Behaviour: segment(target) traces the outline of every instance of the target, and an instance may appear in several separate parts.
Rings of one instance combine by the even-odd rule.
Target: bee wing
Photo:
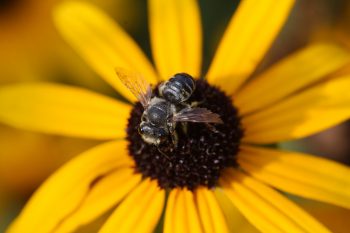
[[[129,71],[124,69],[120,67],[116,67],[115,70],[119,79],[132,93],[143,106],[145,108],[147,107],[151,99],[152,94],[152,90],[151,86],[140,74]]]
[[[173,115],[173,120],[177,122],[193,122],[212,123],[223,123],[223,122],[219,115],[215,113],[214,113],[209,110],[205,108],[186,108]]]

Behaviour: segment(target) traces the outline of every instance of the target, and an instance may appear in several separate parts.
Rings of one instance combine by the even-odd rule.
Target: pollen
[[[158,146],[152,145],[145,142],[141,137],[138,131],[144,109],[140,103],[136,103],[132,111],[128,121],[127,134],[129,155],[134,159],[136,172],[140,173],[145,177],[149,177],[157,180],[160,187],[164,189],[170,189],[178,187],[192,190],[201,185],[211,188],[216,186],[219,178],[223,169],[229,167],[238,167],[236,159],[239,149],[240,141],[243,135],[237,109],[233,105],[232,99],[219,89],[202,80],[197,80],[195,91],[187,102],[190,103],[197,103],[198,107],[206,108],[215,113],[219,114],[224,124],[190,123],[178,124],[176,130],[178,137],[178,142],[175,146],[171,140]],[[159,95],[156,87],[154,90],[155,95]]]

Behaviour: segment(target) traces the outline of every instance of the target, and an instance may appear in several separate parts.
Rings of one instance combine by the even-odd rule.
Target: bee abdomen
[[[193,92],[195,87],[195,83],[192,77],[189,75],[185,73],[179,73],[174,75],[174,77],[170,78],[168,82],[165,83],[165,87],[162,89],[162,93],[161,93],[166,100],[174,104],[177,104],[185,101],[190,98]]]

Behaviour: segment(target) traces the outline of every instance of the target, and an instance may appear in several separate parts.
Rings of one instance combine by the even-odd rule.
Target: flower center
[[[136,164],[135,170],[140,173],[145,177],[149,177],[157,180],[160,187],[165,189],[179,187],[186,187],[191,190],[195,189],[198,185],[203,185],[210,188],[216,185],[221,173],[224,168],[237,166],[236,158],[243,133],[236,108],[232,104],[232,100],[216,87],[211,86],[206,82],[201,80],[197,80],[195,90],[191,96],[186,102],[190,104],[195,102],[198,103],[197,107],[206,108],[214,113],[219,114],[224,123],[220,124],[195,123],[189,122],[184,124],[178,123],[175,130],[178,137],[178,142],[175,146],[171,139],[157,146],[145,142],[142,138],[138,131],[141,121],[141,117],[144,110],[141,104],[137,103],[134,107],[129,118],[127,131],[128,135],[127,138],[129,142],[128,149]],[[159,95],[156,87],[154,90],[155,96]]]

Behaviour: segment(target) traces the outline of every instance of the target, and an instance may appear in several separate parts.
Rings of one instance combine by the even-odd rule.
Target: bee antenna
[[[170,162],[170,157],[162,151],[161,150],[157,145],[157,147],[158,151],[163,155],[166,157],[166,160],[167,158]]]

